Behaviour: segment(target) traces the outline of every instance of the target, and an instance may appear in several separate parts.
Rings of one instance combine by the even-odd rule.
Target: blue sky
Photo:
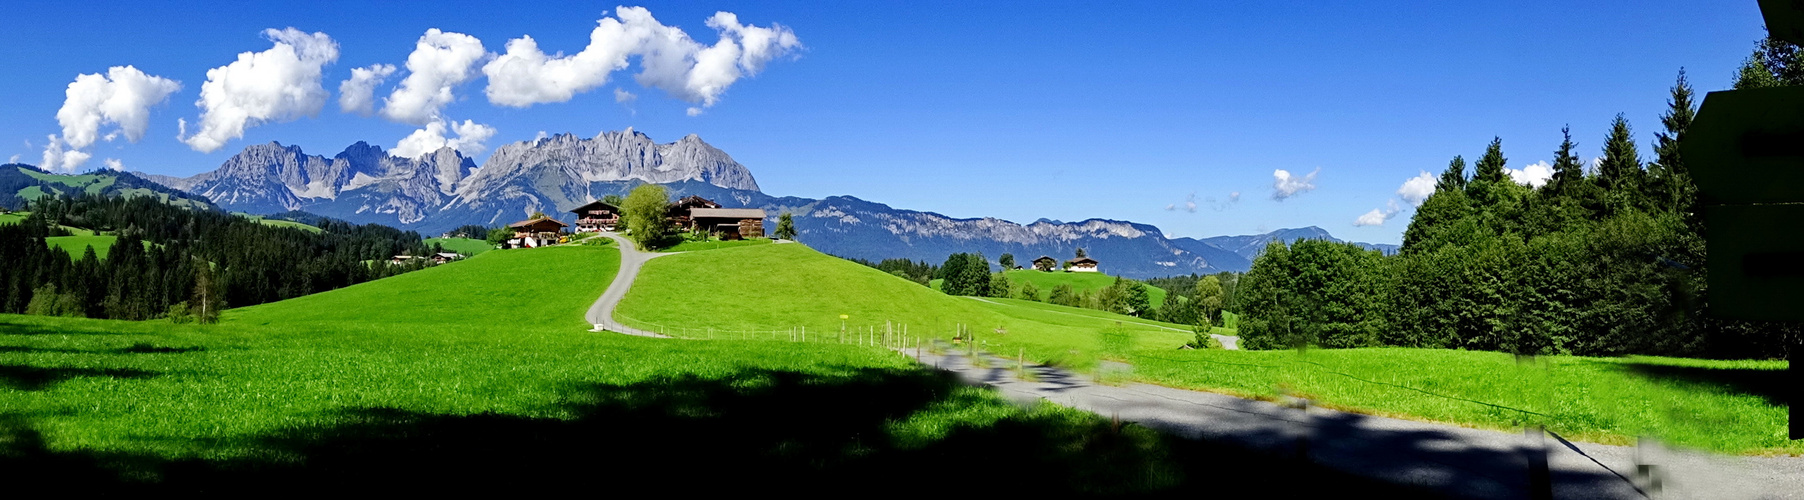
[[[1763,31],[1755,1],[1724,2],[1342,2],[1002,3],[972,6],[969,2],[665,2],[634,4],[707,47],[723,36],[704,22],[722,10],[751,27],[783,26],[799,41],[753,74],[731,81],[709,106],[694,93],[639,84],[640,58],[598,86],[563,101],[512,107],[492,103],[482,74],[451,88],[454,100],[433,111],[447,123],[481,124],[493,129],[482,148],[531,139],[541,131],[586,136],[631,126],[664,143],[695,133],[749,167],[768,194],[819,197],[841,194],[958,217],[992,216],[1010,220],[1111,218],[1154,224],[1173,236],[1207,236],[1316,225],[1350,240],[1397,243],[1412,211],[1397,190],[1420,171],[1438,173],[1455,153],[1475,158],[1493,136],[1501,136],[1513,169],[1548,160],[1567,123],[1585,156],[1596,156],[1610,119],[1622,112],[1647,151],[1679,67],[1700,91],[1723,89]],[[584,51],[599,19],[617,17],[617,3],[290,3],[259,5],[135,2],[109,5],[37,4],[14,6],[0,21],[0,61],[11,70],[0,82],[0,156],[38,165],[49,135],[64,133],[56,116],[75,77],[126,65],[180,85],[149,110],[142,139],[95,140],[79,170],[102,168],[110,158],[129,170],[184,176],[213,169],[245,145],[277,141],[329,156],[360,139],[391,149],[423,125],[341,111],[339,85],[356,68],[388,63],[398,70],[375,89],[377,107],[410,72],[403,66],[428,28],[470,35],[489,53],[506,53],[508,40],[529,34],[546,54]],[[229,65],[241,53],[271,50],[263,30],[289,28],[328,35],[338,50],[317,78],[330,99],[316,112],[254,125],[209,153],[178,140],[178,118],[196,130],[203,111],[196,106],[210,69]],[[1274,170],[1300,177],[1319,170],[1308,190],[1274,201]],[[1395,202],[1399,215],[1379,225],[1354,226],[1356,218]],[[637,97],[618,103],[617,90]]]

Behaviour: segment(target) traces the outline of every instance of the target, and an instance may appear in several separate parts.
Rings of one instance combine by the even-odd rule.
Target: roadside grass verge
[[[1637,436],[1653,436],[1672,444],[1725,453],[1764,455],[1804,453],[1804,444],[1786,439],[1788,403],[1782,399],[1785,361],[1726,361],[1647,357],[1607,358],[1544,356],[1520,364],[1513,355],[1492,352],[1396,348],[1291,351],[1139,351],[1133,358],[1135,376],[1143,382],[1270,399],[1286,391],[1337,409],[1509,431],[1527,425],[1542,425],[1569,438],[1612,444],[1632,444]]]

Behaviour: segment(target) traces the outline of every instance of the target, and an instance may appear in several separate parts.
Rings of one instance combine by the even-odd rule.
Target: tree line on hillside
[[[1530,354],[1782,357],[1800,329],[1795,325],[1722,320],[1710,317],[1704,262],[1704,228],[1694,185],[1678,146],[1695,113],[1694,94],[1681,69],[1649,161],[1644,162],[1627,121],[1618,114],[1607,133],[1594,169],[1585,169],[1569,132],[1554,151],[1553,177],[1537,188],[1519,184],[1507,175],[1501,140],[1493,139],[1468,176],[1465,159],[1455,156],[1410,222],[1399,254],[1387,256],[1346,244],[1317,241],[1273,242],[1256,260],[1239,285],[1241,345],[1254,350],[1311,345],[1326,347],[1396,346],[1488,350]],[[1775,69],[1758,51],[1735,84],[1740,88],[1751,80],[1793,82],[1802,69],[1795,52],[1779,59],[1788,65]]]
[[[302,296],[406,272],[424,266],[423,258],[410,265],[389,265],[387,259],[398,254],[425,255],[430,251],[418,234],[375,224],[359,225],[321,218],[319,233],[271,226],[215,210],[194,210],[164,204],[152,197],[104,197],[81,195],[74,197],[42,197],[30,205],[31,214],[19,223],[0,226],[0,294],[0,312],[136,320],[164,317],[210,321],[225,307],[241,307]],[[70,234],[66,227],[91,229],[118,237],[102,260],[90,246],[77,257],[47,244],[45,238]]]

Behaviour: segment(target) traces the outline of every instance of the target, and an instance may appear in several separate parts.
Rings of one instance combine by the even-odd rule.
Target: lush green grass
[[[437,244],[448,251],[459,253],[468,256],[473,256],[494,249],[495,245],[489,243],[485,240],[466,238],[429,238],[424,241],[428,246]]]
[[[751,246],[668,256],[648,262],[635,285],[617,310],[617,319],[639,326],[663,328],[685,336],[706,336],[711,327],[715,336],[728,337],[749,331],[784,332],[805,327],[813,341],[839,342],[843,315],[851,339],[869,338],[860,332],[906,331],[911,337],[951,339],[962,325],[976,336],[981,347],[997,353],[1013,355],[1025,351],[1029,359],[1086,369],[1100,356],[1118,355],[1102,352],[1104,331],[1118,328],[1137,346],[1153,349],[1174,349],[1195,337],[1187,331],[1176,331],[1142,320],[1099,311],[1088,311],[1007,300],[948,296],[878,270],[817,252],[799,244]],[[1043,307],[1050,307],[1078,314],[1046,313]]]
[[[662,249],[663,252],[684,252],[721,249],[768,244],[772,243],[771,239],[753,238],[755,239],[729,240],[691,241],[687,240],[668,248]]]
[[[116,177],[92,174],[78,175],[52,174],[21,168],[21,172],[40,181],[61,184],[82,189],[88,194],[99,194],[116,182]]]
[[[1618,358],[1544,357],[1520,365],[1512,355],[1490,352],[1424,349],[1380,348],[1368,349],[1289,351],[1140,351],[1134,356],[1135,374],[1143,380],[1168,386],[1205,389],[1255,397],[1273,397],[1285,388],[1329,406],[1371,413],[1507,430],[1540,423],[1569,438],[1628,445],[1637,436],[1650,435],[1678,445],[1732,453],[1804,453],[1804,443],[1787,440],[1787,405],[1781,401],[1786,361],[1722,361],[1643,357]]]
[[[107,257],[111,248],[118,238],[112,235],[89,235],[82,236],[69,236],[49,237],[45,238],[46,242],[50,247],[62,249],[70,255],[72,259],[80,259],[85,253],[86,247],[93,246],[97,257],[103,260]],[[147,249],[150,242],[143,242]]]
[[[0,214],[0,224],[16,224],[21,222],[29,213],[27,212],[12,212],[8,213]]]
[[[234,212],[233,214],[244,218],[251,219],[266,226],[298,229],[313,233],[319,233],[323,231],[320,227],[292,221],[276,219],[269,219],[264,217],[241,212]]]
[[[1019,296],[1020,287],[1026,283],[1033,283],[1040,291],[1042,301],[1048,296],[1052,289],[1062,284],[1069,284],[1077,291],[1094,291],[1112,286],[1116,277],[1100,273],[1052,271],[1046,272],[1028,269],[1006,271],[1005,275],[1011,283],[1011,297]],[[1148,292],[1151,305],[1156,308],[1162,303],[1168,291],[1148,285]]]
[[[832,342],[839,329],[838,314],[849,314],[855,330],[897,320],[931,336],[950,337],[949,323],[971,324],[988,351],[1011,356],[1023,349],[1031,360],[1056,362],[1086,370],[1098,356],[1133,363],[1135,379],[1146,382],[1257,397],[1274,397],[1283,387],[1331,406],[1378,414],[1499,429],[1544,423],[1567,437],[1622,444],[1641,434],[1655,435],[1678,444],[1738,453],[1804,452],[1804,447],[1784,440],[1786,407],[1776,401],[1783,362],[1732,362],[1640,358],[1618,359],[1542,357],[1550,370],[1518,368],[1513,357],[1496,353],[1413,349],[1311,350],[1305,359],[1290,351],[1266,352],[1175,350],[1193,337],[1185,326],[1021,300],[950,297],[886,274],[791,244],[662,257],[649,263],[620,311],[631,319],[688,327],[687,335],[702,329],[781,329],[802,325]],[[1132,349],[1109,345],[1099,333],[1117,324],[1134,340]],[[1234,330],[1219,328],[1214,333],[1232,334]]]
[[[22,188],[16,192],[16,196],[23,199],[34,201],[49,194],[41,186],[33,185]]]
[[[74,491],[120,482],[154,481],[179,490],[246,491],[335,489],[381,479],[413,491],[466,489],[497,478],[535,477],[526,489],[592,487],[597,480],[691,480],[700,472],[710,479],[698,488],[798,488],[840,491],[902,476],[938,474],[970,457],[1005,450],[1021,457],[985,463],[986,475],[935,479],[965,488],[998,488],[991,474],[1037,479],[1006,484],[1009,491],[1117,491],[1186,485],[1213,488],[1216,473],[1275,480],[1307,466],[1197,443],[1169,442],[1140,427],[1115,428],[1103,417],[1044,405],[1026,409],[915,366],[911,360],[880,348],[816,343],[661,340],[593,332],[581,316],[615,274],[619,253],[611,247],[581,245],[487,253],[450,264],[302,298],[227,311],[220,325],[188,325],[0,315],[0,469]],[[659,261],[745,251],[806,250],[800,245],[769,245],[665,257]],[[910,284],[916,291],[981,312],[974,300],[949,298]]]

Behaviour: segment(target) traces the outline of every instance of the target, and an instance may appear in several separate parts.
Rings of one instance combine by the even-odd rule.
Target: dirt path
[[[639,251],[633,242],[619,233],[605,232],[600,235],[613,239],[617,244],[621,257],[620,267],[615,278],[603,294],[589,309],[586,315],[587,320],[595,326],[594,331],[612,331],[629,335],[658,338],[671,338],[667,336],[622,325],[613,319],[615,309],[630,289],[637,275],[645,262],[654,258],[675,254]]]
[[[1804,459],[1726,456],[1670,449],[1655,444],[1633,447],[1571,442],[1555,434],[1468,429],[1451,425],[1362,415],[1299,405],[1283,405],[1211,393],[1140,384],[1117,386],[1096,384],[1088,377],[1045,366],[1029,366],[1032,382],[1017,377],[1014,360],[992,358],[981,368],[953,347],[941,355],[907,349],[901,351],[931,366],[956,373],[970,383],[993,386],[1010,399],[1023,402],[1041,400],[1118,418],[1180,436],[1230,442],[1269,452],[1306,455],[1310,460],[1353,473],[1399,483],[1420,485],[1458,497],[1511,499],[1536,498],[1532,491],[1550,489],[1554,498],[1804,498]],[[1537,457],[1545,457],[1550,488],[1531,487],[1531,469]],[[1271,485],[1279,493],[1283,485]]]
[[[1210,333],[1211,337],[1215,338],[1226,350],[1238,350],[1238,337]],[[1153,324],[1129,321],[1126,321],[1126,323],[1187,333],[1192,333],[1192,331]],[[1095,319],[1102,319],[1091,316],[1059,311],[1039,311]],[[997,305],[1009,306],[1011,304],[1006,304],[978,297],[966,297],[975,300]]]

